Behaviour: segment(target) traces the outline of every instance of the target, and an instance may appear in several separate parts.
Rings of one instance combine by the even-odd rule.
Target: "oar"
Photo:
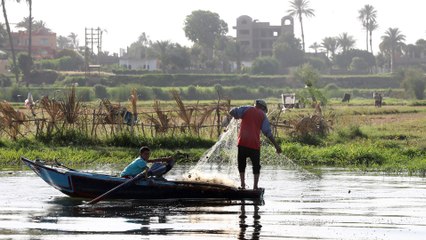
[[[133,178],[126,181],[108,191],[97,197],[87,203],[89,205],[94,204],[102,200],[108,196],[109,195],[115,192],[123,187],[136,181],[145,176],[145,172],[147,171],[144,171],[140,173]]]

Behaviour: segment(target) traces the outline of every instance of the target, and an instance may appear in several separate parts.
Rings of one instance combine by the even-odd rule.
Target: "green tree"
[[[0,24],[0,47],[3,48],[4,48],[5,45],[8,40],[8,35],[5,24],[1,23]]]
[[[369,35],[370,27],[374,26],[371,23],[376,21],[377,12],[374,8],[374,7],[368,4],[358,11],[359,12],[359,16],[358,19],[362,22],[362,26],[365,28],[366,32],[366,50],[369,51]]]
[[[345,32],[345,33],[340,34],[338,38],[337,37],[337,42],[340,47],[341,47],[343,53],[354,47],[356,41],[352,38],[354,37],[347,35],[349,34]]]
[[[360,57],[354,57],[350,65],[350,70],[356,73],[367,73],[368,71],[369,66],[367,62],[362,58]]]
[[[325,48],[327,53],[327,57],[330,57],[330,52],[331,54],[331,59],[334,59],[334,57],[339,46],[339,43],[335,37],[327,37],[323,39],[321,44],[323,48]]]
[[[307,93],[301,93],[304,95],[308,94],[311,98],[313,103],[320,101],[322,105],[326,105],[327,101],[326,97],[317,89],[315,85],[320,78],[322,76],[309,64],[303,64],[303,65],[297,68],[297,70],[292,73],[292,77],[296,80],[297,80],[305,84],[305,90],[307,90]]]
[[[18,61],[19,67],[21,70],[23,74],[23,80],[26,82],[27,88],[29,84],[29,80],[32,68],[33,68],[33,61],[31,57],[25,54],[20,54],[18,58]]]
[[[12,71],[14,72],[15,76],[16,82],[19,83],[19,72],[16,59],[16,55],[13,43],[13,41],[11,33],[10,26],[8,18],[6,9],[5,0],[1,0],[2,7],[4,19],[5,19],[5,23],[8,36],[9,36],[9,43],[11,48],[13,63]]]
[[[160,61],[160,67],[164,73],[165,72],[166,72],[169,62],[168,53],[169,49],[173,46],[172,45],[170,41],[156,41],[152,46],[156,53],[156,55]]]
[[[29,58],[31,58],[32,54],[32,21],[29,21],[29,29],[28,34],[29,32],[29,37],[28,54]],[[26,0],[27,3],[29,7],[29,20],[32,20],[32,0]]]
[[[371,71],[371,67],[375,66],[376,62],[375,58],[373,54],[365,50],[354,49],[350,49],[350,50],[335,55],[335,56],[333,60],[333,64],[337,66],[341,69],[347,70],[351,68],[350,66],[352,63],[354,58],[358,58],[363,59],[363,60],[368,66],[369,71]]]
[[[168,58],[168,62],[169,66],[173,69],[179,70],[183,70],[190,67],[191,63],[190,54],[190,49],[189,49],[178,44],[173,44],[168,53],[167,52]]]
[[[321,45],[316,42],[313,43],[313,44],[308,47],[312,49],[313,49],[315,54],[317,54],[319,49],[321,48]]]
[[[373,31],[377,29],[379,25],[375,22],[377,21],[370,21],[368,26],[369,36],[370,47],[371,53],[373,53],[372,42],[372,35]]]
[[[268,75],[276,74],[278,71],[279,65],[278,61],[275,58],[267,56],[265,57],[259,57],[255,59],[252,65],[252,73],[255,74],[263,74]]]
[[[246,46],[241,44],[241,43],[233,39],[230,39],[227,44],[225,51],[226,55],[232,60],[236,62],[236,69],[238,73],[241,72],[242,66],[242,61],[250,56],[250,52]]]
[[[157,55],[156,54],[153,49],[151,49],[152,42],[151,41],[145,32],[144,32],[138,37],[137,41],[133,42],[127,49],[126,57],[138,59],[145,59],[149,57],[153,57]]]
[[[78,49],[79,48],[78,35],[76,33],[72,32],[68,35],[68,37],[71,41],[71,44],[74,50]]]
[[[303,25],[303,21],[302,17],[304,16],[309,17],[315,16],[314,11],[313,9],[309,8],[309,1],[307,0],[294,0],[290,2],[291,8],[288,12],[291,16],[299,17],[298,18],[300,23],[301,29],[302,45],[302,49],[304,53],[305,51],[305,41]]]
[[[46,33],[50,33],[52,32],[50,28],[48,28],[46,23],[44,21],[40,20],[39,21],[35,21],[33,25],[33,31],[36,32]]]
[[[61,35],[57,37],[57,47],[62,50],[63,49],[70,49],[72,48],[72,44],[70,39],[64,36],[61,36]]]
[[[294,38],[294,35],[290,33],[286,33],[281,35],[279,39],[273,44],[273,52],[274,56],[280,63],[282,68],[286,68],[296,66],[298,66],[303,63],[303,59],[304,55],[303,51],[301,49],[300,44],[298,40]]]
[[[204,48],[206,48],[209,50],[213,50],[215,42],[220,36],[224,36],[228,31],[228,26],[226,22],[220,18],[219,14],[208,11],[200,10],[196,10],[198,11],[193,11],[190,15],[186,16],[184,24],[184,31],[187,38],[193,42],[198,44]],[[212,55],[211,53],[207,55]]]
[[[389,28],[382,37],[382,41],[379,46],[380,50],[386,54],[390,59],[390,71],[393,72],[394,70],[394,66],[395,58],[397,53],[401,53],[402,50],[405,45],[404,43],[405,39],[405,35],[404,35],[400,32],[398,28]]]
[[[424,97],[424,93],[426,85],[426,81],[424,73],[421,69],[415,68],[407,68],[409,69],[405,69],[399,74],[402,79],[402,86],[404,87],[405,91],[409,96],[413,96],[417,99],[419,100],[423,100],[425,96]]]
[[[94,92],[96,97],[100,99],[108,98],[109,96],[107,89],[104,85],[99,84],[95,84],[93,87]]]

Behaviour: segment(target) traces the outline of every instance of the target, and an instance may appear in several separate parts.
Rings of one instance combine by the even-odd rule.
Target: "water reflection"
[[[70,198],[52,188],[33,174],[29,174],[0,177],[0,188],[4,194],[0,195],[0,239],[26,239],[61,240],[75,239],[77,235],[82,239],[142,239],[146,238],[167,239],[337,239],[423,239],[426,234],[426,179],[414,177],[400,177],[368,174],[341,172],[334,170],[325,171],[320,178],[306,178],[298,172],[265,168],[262,178],[262,186],[266,188],[265,195],[266,204],[237,201],[198,202],[171,200],[167,201],[119,200],[104,201],[92,206],[85,206],[83,199]]]
[[[56,233],[60,232],[70,234],[82,233],[89,234],[121,233],[143,235],[183,235],[190,234],[220,236],[228,236],[238,234],[238,239],[259,239],[261,227],[259,209],[265,203],[261,201],[243,201],[239,200],[205,201],[193,201],[171,200],[160,201],[156,200],[114,200],[101,202],[90,206],[84,205],[85,200],[66,197],[54,197],[47,202],[48,206],[43,215],[37,214],[30,217],[32,222],[44,224],[45,228],[38,229],[49,232],[54,228]],[[240,216],[234,223],[226,223],[228,216]],[[99,226],[107,222],[115,222],[111,228]],[[209,221],[216,218],[217,224],[204,225]],[[228,228],[230,224],[235,225],[232,229]],[[178,223],[180,228],[175,228]]]
[[[239,219],[240,232],[238,236],[238,239],[250,239],[255,240],[260,239],[260,234],[262,226],[260,223],[261,216],[259,214],[259,210],[260,208],[258,203],[251,204],[254,210],[253,211],[253,223],[254,224],[250,225],[246,222],[248,217],[246,213],[246,205],[245,201],[242,201],[241,206],[241,212],[239,216],[240,221]],[[248,228],[250,233],[250,228],[252,228],[251,232],[251,236],[248,236],[247,229],[248,231]]]

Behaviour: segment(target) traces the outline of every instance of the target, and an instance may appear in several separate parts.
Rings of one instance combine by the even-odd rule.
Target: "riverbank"
[[[393,102],[380,108],[375,107],[368,101],[361,100],[350,103],[333,102],[327,107],[323,108],[323,115],[330,124],[331,129],[326,136],[318,136],[302,139],[294,135],[292,128],[278,129],[278,138],[281,143],[284,155],[302,167],[318,167],[325,166],[375,170],[397,173],[424,175],[426,171],[426,106],[415,104],[401,104]],[[137,144],[142,143],[149,145],[153,148],[153,157],[177,154],[178,162],[196,162],[206,150],[215,143],[215,139],[200,139],[196,137],[179,137],[169,136],[164,138],[148,139],[137,139],[135,144],[121,144],[116,145],[106,142],[91,142],[86,139],[79,139],[73,136],[69,141],[44,143],[34,139],[22,139],[15,141],[4,139],[0,142],[0,169],[8,169],[15,168],[20,166],[19,156],[25,156],[32,159],[38,158],[49,160],[56,160],[68,165],[111,165],[124,166],[137,155]],[[280,122],[294,122],[302,116],[312,114],[313,109],[294,109],[281,114]],[[272,160],[265,160],[264,164],[280,164]]]

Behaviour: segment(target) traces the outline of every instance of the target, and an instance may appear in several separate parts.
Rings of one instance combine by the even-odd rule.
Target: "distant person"
[[[154,159],[150,159],[150,149],[146,146],[142,146],[139,151],[139,157],[132,162],[121,172],[120,176],[126,178],[132,178],[147,169],[147,176],[161,177],[170,170],[173,166],[175,161],[172,157],[167,157]],[[150,169],[147,165],[147,163],[153,163]]]
[[[266,115],[268,110],[266,102],[262,98],[255,101],[254,106],[243,106],[234,108],[228,113],[236,119],[242,119],[238,139],[238,167],[242,189],[246,189],[245,180],[245,171],[247,163],[247,158],[250,158],[253,168],[254,180],[253,189],[258,189],[258,184],[260,173],[260,131],[270,140],[276,149],[277,154],[282,152],[281,148],[276,142],[271,130],[270,123]]]
[[[349,93],[345,93],[343,98],[342,101],[343,102],[348,102],[349,103],[351,96]]]
[[[375,103],[375,107],[381,107],[382,105],[383,98],[381,93],[375,93],[374,95]]]

